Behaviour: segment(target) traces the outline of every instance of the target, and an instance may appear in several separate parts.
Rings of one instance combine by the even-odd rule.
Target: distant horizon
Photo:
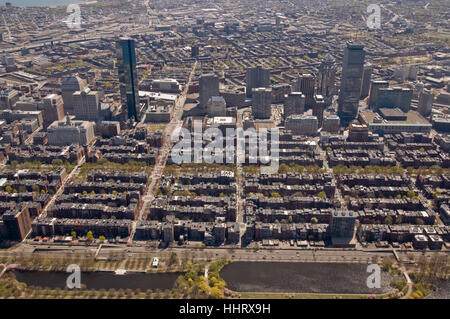
[[[11,3],[12,6],[21,7],[46,7],[59,6],[72,4],[76,4],[85,2],[85,0],[11,0],[7,1],[2,1],[2,6],[5,6],[7,2]]]

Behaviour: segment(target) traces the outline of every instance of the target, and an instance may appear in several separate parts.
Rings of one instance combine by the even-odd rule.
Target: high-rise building
[[[94,123],[86,121],[72,121],[70,116],[66,116],[66,120],[56,121],[51,125],[47,128],[48,136],[48,144],[62,146],[66,145],[77,144],[82,146],[87,145],[92,142],[95,136],[94,133]]]
[[[324,116],[322,128],[322,131],[330,132],[335,134],[339,132],[340,128],[340,121],[339,117],[335,114],[329,114],[325,116]]]
[[[199,55],[199,46],[195,45],[191,47],[191,57],[194,58],[198,57]]]
[[[97,121],[99,117],[99,104],[100,106],[99,96],[98,92],[92,91],[88,88],[84,89],[85,90],[75,92],[73,95],[73,102],[75,114],[77,120],[92,121]]]
[[[87,84],[85,80],[83,80],[77,76],[70,76],[62,79],[61,84],[61,88],[64,105],[64,112],[74,116],[73,103],[72,101],[73,95],[74,92],[81,91],[87,88]]]
[[[379,95],[379,89],[384,88],[388,88],[390,84],[386,81],[371,81],[371,87],[370,92],[368,105],[370,109],[376,110],[377,106],[379,102],[378,93]]]
[[[0,90],[0,109],[12,109],[15,103],[19,100],[20,96],[19,91],[13,89],[5,88],[7,89]]]
[[[207,104],[209,100],[212,96],[220,96],[219,91],[219,79],[216,75],[212,74],[205,74],[200,77],[199,82],[199,105],[205,112],[207,108]]]
[[[226,103],[223,97],[221,96],[212,96],[209,100],[207,106],[207,112],[208,116],[213,117],[222,117],[226,116]]]
[[[360,97],[361,99],[365,98],[368,96],[371,82],[371,78],[373,70],[373,66],[371,64],[367,64],[364,66],[363,73],[361,86]]]
[[[116,49],[118,73],[119,77],[122,108],[127,108],[127,114],[128,120],[132,118],[136,121],[140,121],[140,114],[138,84],[136,65],[135,45],[134,40],[126,38],[121,38],[116,41]]]
[[[318,121],[316,116],[307,115],[303,114],[304,115],[292,115],[287,117],[285,122],[285,126],[286,130],[291,131],[295,135],[316,135],[318,128]]]
[[[261,88],[253,88],[252,114],[255,119],[270,119],[271,115],[271,88],[259,87]]]
[[[394,108],[399,107],[404,113],[409,112],[412,98],[412,93],[413,93],[411,89],[407,88],[393,87],[395,88],[380,88],[378,91],[378,102],[375,106],[375,109],[382,108]]]
[[[43,99],[41,105],[38,107],[43,110],[43,124],[45,129],[55,121],[61,121],[64,117],[64,106],[63,100],[61,96],[56,94],[50,94]]]
[[[335,60],[328,52],[325,56],[319,66],[318,85],[317,92],[324,97],[325,102],[327,106],[331,104],[332,97],[335,93],[335,88],[336,66]]]
[[[266,69],[261,66],[258,66],[253,68],[247,69],[246,76],[246,93],[247,97],[252,97],[253,89],[255,88],[259,88],[263,87],[268,88],[271,86],[270,77],[270,70]]]
[[[305,95],[304,95],[300,92],[292,92],[288,94],[287,94],[285,99],[284,108],[284,115],[285,119],[289,116],[295,114],[302,114],[304,113],[305,103]]]
[[[314,101],[313,110],[312,114],[317,117],[318,122],[318,126],[319,128],[322,127],[323,122],[323,118],[325,106],[325,101],[322,95],[315,95],[314,97]]]
[[[338,113],[344,125],[350,122],[357,117],[362,78],[364,66],[365,52],[362,45],[348,42],[344,52],[340,89],[338,101]]]
[[[356,218],[356,214],[353,212],[336,211],[332,213],[330,222],[331,234],[332,237],[343,238],[352,238],[354,234]]]
[[[425,89],[420,93],[419,98],[418,107],[418,111],[422,116],[427,117],[431,114],[433,102],[434,100],[434,94],[430,91]]]
[[[300,74],[298,79],[296,83],[294,83],[293,87],[294,91],[301,92],[305,95],[305,107],[309,109],[313,107],[314,103],[315,83],[315,77],[311,74]]]

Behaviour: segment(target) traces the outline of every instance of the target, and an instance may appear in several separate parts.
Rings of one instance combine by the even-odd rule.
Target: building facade
[[[251,68],[247,70],[246,75],[246,93],[247,97],[252,97],[253,91],[254,88],[258,88],[263,87],[268,88],[271,86],[270,77],[270,70],[266,69],[261,66],[256,66],[258,67]]]
[[[270,119],[271,115],[271,96],[272,90],[269,88],[262,87],[258,88],[254,88],[253,93],[252,114],[255,119]]]
[[[135,45],[134,40],[126,38],[121,38],[116,41],[116,52],[118,72],[119,79],[122,108],[127,110],[127,116],[128,120],[133,118],[136,122],[140,120],[140,114],[137,73],[136,68],[136,62]]]
[[[92,91],[88,88],[84,89],[86,90],[75,92],[73,95],[73,102],[75,114],[77,120],[92,121],[97,121],[99,118],[99,104],[100,106],[99,96],[98,92]]]
[[[344,124],[348,123],[356,118],[358,113],[359,101],[364,65],[365,53],[362,45],[349,42],[344,50],[344,55],[340,89],[338,101],[338,114]]]
[[[216,75],[212,74],[205,74],[200,77],[199,82],[199,106],[205,111],[206,111],[208,102],[211,97],[214,96],[218,96],[220,95],[219,90],[219,79]]]

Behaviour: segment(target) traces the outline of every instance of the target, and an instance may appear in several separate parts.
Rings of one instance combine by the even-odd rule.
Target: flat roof
[[[425,126],[432,126],[428,120],[423,117],[417,112],[411,110],[403,114],[406,116],[406,120],[402,121],[403,120],[387,120],[382,118],[379,114],[369,110],[360,111],[360,115],[366,123],[370,126],[392,125]],[[380,123],[374,122],[375,118],[381,118]]]

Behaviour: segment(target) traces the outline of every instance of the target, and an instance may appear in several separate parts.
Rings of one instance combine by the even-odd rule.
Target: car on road
[[[152,266],[153,268],[157,268],[159,263],[159,259],[158,257],[154,257],[153,259]]]

